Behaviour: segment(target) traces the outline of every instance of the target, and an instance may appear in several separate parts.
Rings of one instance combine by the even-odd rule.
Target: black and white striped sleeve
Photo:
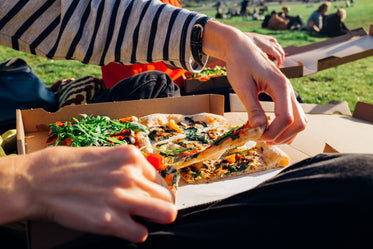
[[[71,59],[95,65],[104,65],[113,61],[125,64],[146,63],[160,61],[193,71],[201,70],[194,61],[190,49],[190,38],[191,30],[196,20],[204,15],[184,9],[177,8],[168,4],[164,4],[158,0],[65,0],[44,0],[16,1],[0,1],[0,45],[8,46],[21,51],[55,59]]]

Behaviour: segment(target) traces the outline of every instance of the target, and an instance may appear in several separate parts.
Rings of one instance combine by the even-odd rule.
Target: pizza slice
[[[249,141],[253,141],[259,138],[263,133],[265,129],[265,126],[256,127],[254,128],[250,127],[248,121],[246,124],[232,129],[226,132],[215,140],[207,147],[203,149],[189,154],[185,154],[181,153],[175,157],[170,159],[168,163],[173,165],[175,168],[179,169],[185,167],[189,165],[208,160],[214,160],[219,158],[225,151],[231,147],[238,147],[243,145]]]
[[[231,127],[227,124],[227,120],[223,116],[207,113],[201,113],[192,115],[172,114],[153,114],[138,118],[140,122],[149,129],[150,134],[149,135],[152,146],[152,149],[165,156],[168,163],[178,156],[182,155],[186,155],[200,151],[206,148],[215,140],[227,131]]]
[[[266,170],[285,167],[289,165],[290,161],[289,157],[281,150],[275,146],[270,146],[265,143],[253,143],[256,145],[250,147],[246,146],[234,147],[227,150],[216,160],[208,160],[199,162],[180,169],[181,178],[188,183],[197,183],[211,181],[239,175],[249,174]]]
[[[209,113],[200,113],[191,115],[175,114],[169,114],[157,113],[144,116],[139,118],[140,123],[147,127],[149,130],[149,136],[151,143],[151,147],[145,146],[140,150],[152,149],[154,153],[152,156],[157,157],[156,153],[160,155],[165,159],[164,165],[168,165],[161,174],[169,185],[171,189],[175,189],[175,183],[178,183],[180,177],[179,172],[170,162],[176,157],[183,155],[184,156],[192,154],[204,149],[210,145],[210,143],[226,132],[231,127],[227,124],[227,120],[222,116]]]

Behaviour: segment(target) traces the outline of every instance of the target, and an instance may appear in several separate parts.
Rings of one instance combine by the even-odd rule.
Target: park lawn
[[[373,103],[373,57],[369,57],[357,61],[322,71],[316,74],[300,78],[290,80],[303,101],[307,103],[325,104],[332,100],[343,100],[347,101],[352,112],[357,101],[364,101],[369,103]],[[24,59],[34,70],[37,75],[49,86],[60,79],[75,78],[91,75],[101,78],[101,71],[99,66],[88,65],[75,61],[52,60],[24,53],[0,46],[0,61],[4,61],[12,57],[19,57]],[[322,37],[310,36],[307,32],[289,31],[274,31],[261,28],[261,21],[244,20],[240,17],[235,17],[221,21],[246,32],[255,32],[270,35],[275,37],[283,47],[292,46],[301,46],[327,39]],[[352,29],[362,27],[368,31],[370,24],[373,24],[373,1],[369,0],[359,0],[354,3],[353,7],[347,8],[347,14],[346,25]],[[299,14],[306,20],[311,12],[318,8],[315,3],[313,7],[303,4],[289,5],[291,9],[290,14],[294,15]],[[213,10],[199,12],[214,17],[216,12],[213,8],[209,8]],[[273,10],[279,11],[282,6],[269,6],[269,13]],[[333,5],[330,12],[331,14],[335,10]],[[200,11],[197,7],[192,10]],[[202,9],[206,9],[205,5]]]

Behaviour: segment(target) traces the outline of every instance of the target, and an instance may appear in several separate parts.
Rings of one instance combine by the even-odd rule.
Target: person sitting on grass
[[[338,8],[336,12],[325,17],[325,21],[320,33],[327,36],[332,37],[343,35],[348,33],[350,31],[349,30],[343,21],[345,20],[347,13],[346,15],[346,10],[342,8]]]
[[[268,22],[268,28],[274,30],[298,30],[299,28],[299,20],[295,19],[286,19],[274,11],[272,11],[271,14],[271,16]]]
[[[324,18],[327,14],[328,11],[330,7],[330,3],[329,2],[325,2],[321,4],[320,4],[317,10],[312,13],[307,21],[307,27],[310,32],[320,32],[323,26]]]

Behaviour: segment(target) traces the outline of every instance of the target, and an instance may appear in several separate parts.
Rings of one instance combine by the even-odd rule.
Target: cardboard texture
[[[316,73],[323,70],[373,55],[373,25],[371,25],[369,34],[362,28],[356,29],[345,35],[332,38],[316,43],[300,47],[292,46],[284,48],[285,52],[287,55],[283,64],[280,69],[289,78],[297,78]],[[226,76],[221,76],[219,77],[212,77],[206,81],[202,81],[195,79],[186,80],[185,89],[185,93],[189,94],[207,90],[210,89],[225,88],[229,88],[230,84]],[[224,66],[224,63],[220,63],[219,66]]]
[[[295,78],[308,75],[333,67],[373,55],[373,37],[370,33],[369,35],[361,28],[359,29],[353,30],[349,33],[345,35],[332,38],[321,42],[315,43],[301,47],[288,47],[284,49],[287,54],[284,63],[281,68],[282,72],[289,78]]]

